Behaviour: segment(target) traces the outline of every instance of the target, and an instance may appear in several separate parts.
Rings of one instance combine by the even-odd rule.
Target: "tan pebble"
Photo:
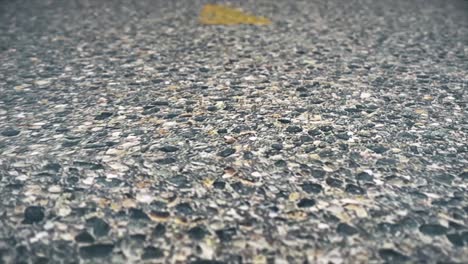
[[[214,182],[214,180],[212,179],[207,178],[203,180],[203,185],[208,188],[212,187],[212,186]]]
[[[298,192],[294,192],[290,194],[288,198],[290,202],[291,200],[292,202],[296,201],[300,198],[300,194]]]
[[[126,199],[122,202],[122,206],[125,208],[131,208],[136,206],[136,204],[134,200],[130,199]]]
[[[70,207],[66,206],[67,207],[63,207],[58,210],[58,215],[62,217],[68,216],[71,212],[71,211]]]
[[[170,214],[168,212],[152,211],[149,214],[149,218],[154,221],[157,222],[164,222],[168,221]]]
[[[58,193],[62,192],[62,188],[59,186],[55,185],[53,186],[52,186],[48,188],[48,192],[53,193]]]
[[[120,204],[116,203],[111,203],[111,204],[110,208],[115,212],[117,212],[121,210],[122,206]]]
[[[233,168],[231,167],[227,167],[224,169],[224,173],[222,177],[225,178],[229,178],[233,177],[237,175],[237,171]]]
[[[224,138],[226,143],[228,144],[232,144],[236,142],[236,139],[234,137],[230,136],[225,136]]]

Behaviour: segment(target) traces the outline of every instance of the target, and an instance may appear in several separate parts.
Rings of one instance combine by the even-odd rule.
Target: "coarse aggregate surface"
[[[256,15],[266,16],[273,22],[266,26],[238,25],[230,26],[200,25],[197,17],[203,5],[214,1],[121,1],[1,0],[0,5],[0,263],[432,263],[467,263],[468,257],[468,78],[468,0],[324,1],[229,1],[232,5]]]

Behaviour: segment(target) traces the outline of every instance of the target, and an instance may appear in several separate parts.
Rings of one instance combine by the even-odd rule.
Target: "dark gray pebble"
[[[337,232],[342,235],[349,236],[350,236],[354,235],[358,233],[358,230],[354,227],[346,223],[339,223],[337,227]]]
[[[217,235],[221,242],[227,242],[231,241],[234,236],[236,235],[237,231],[235,228],[227,228],[223,229],[215,231],[216,235]]]
[[[318,129],[310,129],[312,130],[308,130],[308,134],[311,136],[317,136],[322,134],[320,130]]]
[[[302,191],[303,190],[308,193],[316,193],[314,194],[320,193],[323,189],[323,188],[320,184],[308,182],[301,184]]]
[[[464,246],[466,242],[468,245],[468,241],[465,242],[463,238],[460,234],[454,233],[450,233],[452,234],[446,234],[447,239],[455,246],[460,247]]]
[[[373,181],[373,177],[369,174],[366,172],[361,172],[356,175],[356,180],[361,181]]]
[[[319,179],[323,179],[325,177],[326,173],[324,170],[320,169],[312,169],[310,172],[313,177]]]
[[[155,237],[160,237],[164,236],[165,232],[166,234],[166,229],[165,225],[160,223],[161,224],[156,225],[153,230],[152,232],[152,236]]]
[[[179,148],[174,146],[169,145],[165,145],[167,146],[164,146],[158,149],[164,152],[175,152],[179,150]]]
[[[329,132],[333,130],[333,127],[328,125],[323,125],[325,126],[320,126],[319,129],[324,132]]]
[[[283,145],[280,143],[275,143],[271,145],[272,149],[277,150],[281,150],[283,149]]]
[[[380,249],[378,252],[380,257],[384,260],[389,263],[400,263],[409,261],[410,259],[409,257],[393,249]]]
[[[235,153],[236,151],[236,150],[232,148],[228,148],[226,149],[225,149],[219,152],[218,155],[218,156],[223,157],[227,157]]]
[[[344,183],[342,181],[336,178],[328,177],[326,180],[327,185],[331,186],[332,187],[337,187],[335,188],[342,187],[340,186]]]
[[[80,247],[79,250],[81,257],[86,258],[84,259],[93,258],[99,258],[106,257],[112,253],[114,246],[113,244],[96,244],[88,246]]]
[[[389,150],[389,149],[381,145],[369,145],[371,146],[367,146],[367,148],[378,154],[380,154],[384,153]]]
[[[166,165],[171,164],[176,162],[176,159],[171,157],[168,157],[164,158],[155,160],[155,162],[162,165]]]
[[[110,230],[110,227],[108,223],[101,219],[96,217],[92,217],[86,221],[87,226],[88,226],[93,229],[93,234],[97,237],[99,237],[107,235]]]
[[[437,236],[444,235],[447,231],[448,229],[445,227],[441,225],[437,224],[422,224],[419,228],[420,232],[421,232],[427,235],[433,236]]]
[[[205,236],[207,233],[205,229],[199,226],[197,226],[190,229],[189,228],[188,234],[191,239],[196,240],[202,240]]]
[[[102,112],[98,115],[94,117],[96,118],[93,119],[98,120],[104,120],[109,118],[114,114],[110,112]]]
[[[94,238],[90,233],[85,230],[75,236],[75,240],[76,242],[85,243],[92,243],[96,240]]]
[[[193,210],[189,203],[180,203],[176,205],[175,208],[178,212],[185,215],[189,215],[193,213]]]
[[[302,128],[298,126],[290,126],[286,128],[286,131],[290,133],[298,133],[302,131]]]
[[[156,100],[157,101],[152,101],[152,105],[159,106],[168,106],[169,104],[169,102],[168,101]]]
[[[206,108],[208,109],[207,110],[211,112],[217,111],[218,110],[216,106],[210,106]]]
[[[274,165],[277,167],[285,167],[287,166],[287,162],[283,160],[279,160],[275,161]]]
[[[13,128],[7,128],[5,129],[1,132],[2,137],[3,136],[8,137],[16,136],[20,134],[20,131]]]
[[[226,184],[225,182],[218,180],[213,183],[213,187],[217,189],[224,189]]]
[[[304,198],[300,200],[297,204],[297,205],[299,208],[310,207],[314,206],[316,202],[314,201],[316,200],[308,198]]]
[[[160,258],[164,257],[164,252],[159,248],[154,247],[152,246],[148,246],[150,247],[146,247],[143,252],[142,257],[143,260]]]
[[[43,220],[45,216],[45,211],[44,207],[40,206],[30,206],[26,208],[24,212],[24,223],[29,224],[31,224],[39,222]]]
[[[142,210],[137,208],[130,208],[129,210],[130,218],[136,220],[150,220],[150,219],[146,213]]]

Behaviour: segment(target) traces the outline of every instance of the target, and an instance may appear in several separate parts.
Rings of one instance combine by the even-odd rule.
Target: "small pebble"
[[[24,212],[24,222],[28,224],[31,224],[39,222],[43,220],[45,216],[45,211],[44,207],[40,206],[30,206],[26,208]]]
[[[342,235],[349,236],[350,236],[354,235],[358,233],[358,230],[354,227],[346,223],[340,223],[337,227],[337,232]]]
[[[352,184],[348,184],[345,189],[346,192],[357,195],[362,195],[366,193],[366,191],[362,188],[356,185]]]
[[[225,149],[219,152],[218,155],[218,156],[223,157],[227,157],[235,153],[236,151],[236,150],[232,148],[228,148],[226,149]]]
[[[164,257],[164,252],[160,249],[155,247],[149,246],[150,247],[146,247],[143,251],[142,258],[144,260],[160,258]]]
[[[79,250],[81,257],[86,258],[84,259],[95,258],[102,258],[107,256],[111,254],[114,248],[114,244],[96,244],[88,246],[80,247]]]
[[[319,184],[307,182],[301,185],[301,187],[305,192],[310,193],[316,193],[314,194],[320,193],[323,189],[323,187]]]
[[[314,199],[304,198],[305,199],[301,199],[297,204],[298,207],[302,208],[306,207],[310,207],[314,206],[316,202],[315,201]]]
[[[60,193],[62,192],[62,188],[60,186],[54,185],[55,186],[51,186],[48,188],[48,192],[53,193]]]
[[[8,128],[4,129],[1,133],[1,135],[7,137],[11,137],[16,136],[20,134],[20,131],[13,128]]]
[[[286,132],[293,133],[298,133],[302,131],[302,128],[298,126],[290,126],[286,128]]]
[[[164,236],[165,232],[166,234],[166,229],[165,225],[161,224],[159,224],[155,226],[153,230],[152,235],[154,237],[160,237]]]
[[[275,150],[282,150],[283,149],[283,145],[279,143],[273,143],[271,147]]]
[[[158,149],[164,152],[175,152],[179,150],[179,148],[174,146],[169,145],[165,145],[167,146],[164,146]]]
[[[92,217],[86,221],[86,224],[93,230],[93,234],[97,237],[105,236],[109,233],[110,229],[110,227],[108,223],[101,219],[96,217]]]
[[[75,236],[75,240],[76,242],[85,243],[93,243],[95,240],[91,234],[89,234],[86,230],[81,232]]]
[[[447,228],[441,225],[437,224],[422,224],[419,228],[420,232],[421,232],[427,235],[434,236],[438,236],[443,235],[447,232]]]
[[[114,115],[112,114],[114,113],[108,112],[103,112],[93,118],[96,120],[104,120],[109,118]]]
[[[197,226],[198,227],[194,227],[190,229],[189,228],[188,234],[191,239],[196,240],[201,240],[205,237],[206,233],[205,229],[201,227]]]
[[[407,256],[393,249],[380,249],[378,252],[380,257],[384,260],[389,263],[402,263],[410,260],[411,259]]]
[[[171,157],[166,157],[168,158],[164,158],[155,160],[155,162],[161,165],[166,165],[171,164],[176,162],[176,159]]]
[[[373,178],[369,173],[365,172],[360,172],[360,173],[356,175],[356,180],[363,181],[373,181]]]

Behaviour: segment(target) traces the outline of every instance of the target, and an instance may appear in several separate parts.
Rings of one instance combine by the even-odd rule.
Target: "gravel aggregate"
[[[3,0],[0,6],[0,263],[394,263],[465,263],[468,259],[468,57],[468,1],[405,0],[385,1],[358,0],[228,1],[231,5],[272,20],[268,26],[238,25],[230,26],[200,25],[197,17],[203,5],[214,1],[115,0],[111,1]]]

